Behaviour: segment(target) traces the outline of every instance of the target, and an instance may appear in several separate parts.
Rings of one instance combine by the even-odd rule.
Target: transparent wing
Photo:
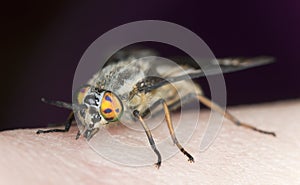
[[[209,62],[209,65],[201,66],[203,68],[199,69],[194,69],[190,70],[187,74],[175,76],[170,75],[170,77],[156,79],[155,82],[148,86],[140,87],[139,90],[141,91],[145,91],[147,92],[158,88],[168,83],[172,83],[183,80],[199,78],[205,76],[214,75],[222,73],[228,73],[242,70],[258,66],[265,65],[271,63],[275,61],[275,57],[263,56],[259,56],[261,57],[247,58],[226,58],[213,60]],[[145,79],[142,81],[152,80],[154,79]]]
[[[275,62],[275,58],[274,57],[266,56],[259,56],[261,57],[247,58],[241,58],[243,57],[237,58],[229,58],[219,59],[212,61],[212,66],[211,66],[207,68],[210,73],[211,70],[213,76],[214,73],[213,72],[216,65],[219,65],[222,71],[222,73],[227,73],[242,70],[258,66],[264,65]]]

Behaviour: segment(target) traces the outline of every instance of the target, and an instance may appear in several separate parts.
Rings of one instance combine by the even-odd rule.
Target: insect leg
[[[161,105],[160,99],[159,101],[156,101],[149,107],[144,111],[142,112],[140,112],[141,117],[144,118],[150,114],[151,113],[151,109],[154,109],[160,105]]]
[[[55,129],[43,130],[39,130],[35,133],[38,134],[43,133],[58,132],[65,132],[69,131],[70,128],[72,123],[75,119],[74,114],[75,113],[71,112],[68,117],[66,121],[65,122],[65,128],[63,129]]]
[[[138,118],[140,122],[144,129],[147,136],[152,149],[156,154],[158,158],[157,164],[156,162],[155,165],[158,169],[161,165],[161,156],[157,148],[156,147],[156,146],[151,133],[147,125],[143,120],[143,119],[140,114],[139,111],[135,110],[133,113],[134,116]]]
[[[165,115],[166,120],[170,134],[174,143],[178,147],[181,152],[189,158],[188,161],[190,162],[194,162],[194,158],[184,149],[178,141],[176,137],[172,122],[168,106],[164,100],[161,100],[164,109]]]
[[[274,132],[266,131],[262,130],[248,124],[243,123],[241,122],[235,117],[221,107],[202,95],[197,95],[197,97],[201,103],[202,103],[213,110],[219,112],[220,114],[224,114],[224,116],[235,124],[235,125],[244,127],[261,133],[271,135],[275,137],[276,137],[276,134]]]

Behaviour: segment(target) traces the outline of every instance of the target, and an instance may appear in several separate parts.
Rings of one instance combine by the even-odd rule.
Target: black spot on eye
[[[112,100],[109,96],[105,96],[105,100],[106,100],[110,102],[112,102]]]
[[[112,109],[108,108],[104,110],[104,113],[108,114],[106,113],[111,113],[112,111]]]

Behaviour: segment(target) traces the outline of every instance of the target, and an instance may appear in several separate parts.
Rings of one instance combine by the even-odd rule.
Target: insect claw
[[[271,136],[276,137],[276,133],[274,132],[263,132],[264,134],[273,135]]]
[[[274,136],[272,137],[276,137],[276,133],[274,132],[269,133]]]
[[[43,132],[43,130],[39,130],[35,133],[38,134],[44,133]]]
[[[188,162],[193,163],[195,162],[193,157],[192,157],[188,159]]]
[[[269,135],[273,135],[271,136],[276,137],[276,133],[274,132],[266,131],[255,128],[252,130],[254,130],[261,133]]]
[[[77,140],[77,138],[78,140],[81,135],[80,130],[78,130],[77,134],[75,139]]]
[[[154,164],[157,169],[159,169],[161,165],[161,162],[160,161]]]

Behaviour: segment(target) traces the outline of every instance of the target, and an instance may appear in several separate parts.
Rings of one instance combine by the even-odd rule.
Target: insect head
[[[121,116],[123,111],[123,107],[122,103],[118,97],[113,92],[98,88],[86,85],[88,86],[82,87],[79,91],[75,93],[74,97],[75,107],[76,107],[74,112],[77,114],[78,121],[84,126],[83,132],[81,132],[88,140],[92,138],[98,131],[101,125],[104,125],[113,122],[118,121]]]

